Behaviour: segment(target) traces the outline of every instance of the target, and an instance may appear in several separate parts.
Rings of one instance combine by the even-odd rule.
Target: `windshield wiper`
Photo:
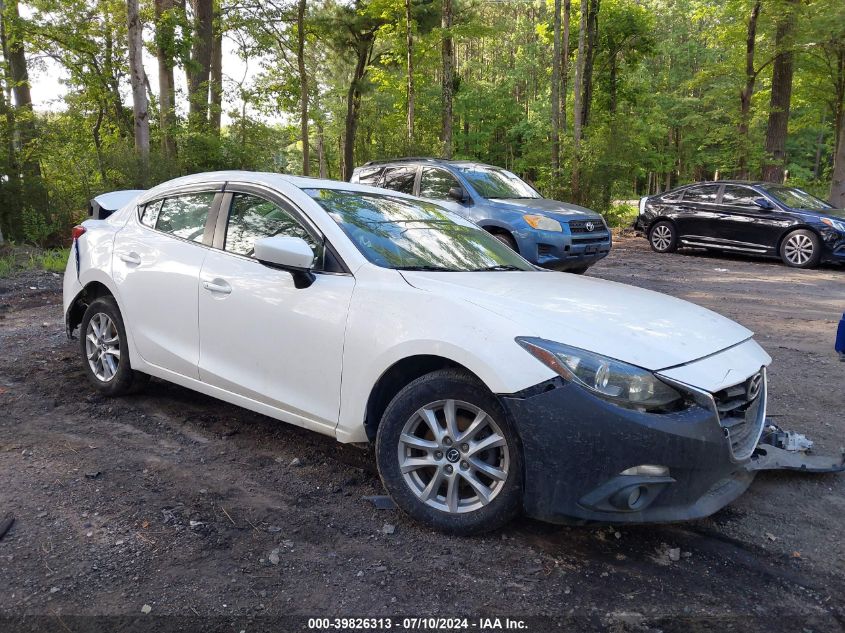
[[[394,266],[392,269],[402,271],[425,271],[448,272],[460,272],[460,270],[452,268],[434,266],[432,265],[413,265],[411,266]]]
[[[494,266],[486,267],[477,269],[473,269],[473,272],[496,271],[520,271],[524,269],[511,265],[496,265]]]

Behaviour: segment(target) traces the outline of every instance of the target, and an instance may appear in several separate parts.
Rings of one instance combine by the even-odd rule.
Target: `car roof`
[[[375,187],[334,180],[284,174],[272,172],[263,172],[240,170],[229,170],[225,171],[204,172],[176,178],[162,183],[149,190],[145,198],[150,199],[155,196],[174,188],[209,183],[221,183],[231,181],[262,184],[272,187],[278,187],[293,186],[299,189],[329,189],[385,194],[384,190]],[[394,191],[392,195],[406,195]]]
[[[764,181],[743,180],[737,179],[723,179],[725,180],[711,181],[700,181],[686,184],[675,187],[675,189],[681,189],[694,186],[709,185],[719,185],[726,184],[750,186],[760,186],[777,184]]]
[[[403,158],[377,160],[369,161],[360,167],[369,167],[386,166],[394,164],[409,163],[430,163],[442,165],[454,165],[488,167],[498,169],[503,168],[473,160],[465,159],[443,159],[431,157],[401,157]]]

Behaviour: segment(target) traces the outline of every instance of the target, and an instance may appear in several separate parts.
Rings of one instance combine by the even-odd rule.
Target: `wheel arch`
[[[364,428],[368,439],[371,443],[375,441],[378,426],[387,407],[396,395],[406,386],[419,377],[440,369],[457,369],[465,372],[477,380],[482,386],[486,383],[474,372],[461,363],[447,357],[431,354],[418,354],[400,359],[387,368],[379,377],[370,391],[365,410]]]
[[[783,230],[777,241],[776,252],[779,256],[783,242],[789,235],[798,230],[808,230],[815,234],[822,246],[825,242],[823,237],[817,228],[809,224],[803,222],[798,224],[792,225]]]
[[[68,338],[73,338],[73,333],[80,324],[86,309],[95,299],[106,296],[117,300],[111,289],[101,281],[95,280],[88,283],[80,290],[70,303],[65,318]]]
[[[646,235],[649,236],[653,227],[661,221],[665,221],[671,223],[675,230],[679,231],[678,225],[674,218],[667,215],[659,215],[650,221],[647,226],[646,231]],[[680,232],[678,236],[680,238]]]

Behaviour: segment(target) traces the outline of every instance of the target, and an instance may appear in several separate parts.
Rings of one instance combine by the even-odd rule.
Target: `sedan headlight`
[[[527,337],[519,337],[515,340],[531,354],[564,378],[613,403],[626,408],[649,411],[666,409],[681,402],[684,398],[677,390],[658,379],[652,372],[614,359],[580,349],[543,339]]]
[[[839,232],[845,233],[845,221],[836,220],[829,218],[821,218],[821,222],[833,228]]]
[[[556,220],[545,216],[529,214],[522,217],[533,229],[561,232],[562,228],[561,224]]]

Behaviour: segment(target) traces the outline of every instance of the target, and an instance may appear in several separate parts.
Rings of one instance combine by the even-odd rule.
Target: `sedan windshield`
[[[775,184],[762,187],[770,194],[783,204],[791,208],[814,210],[822,211],[834,208],[827,203],[799,189]]]
[[[460,165],[454,165],[469,182],[479,195],[488,199],[541,198],[540,194],[516,175],[506,170],[499,168],[475,165],[464,166]]]
[[[400,197],[330,189],[306,189],[306,193],[325,209],[367,259],[378,266],[402,270],[463,271],[506,270],[531,270],[535,268],[486,231],[434,204]]]

